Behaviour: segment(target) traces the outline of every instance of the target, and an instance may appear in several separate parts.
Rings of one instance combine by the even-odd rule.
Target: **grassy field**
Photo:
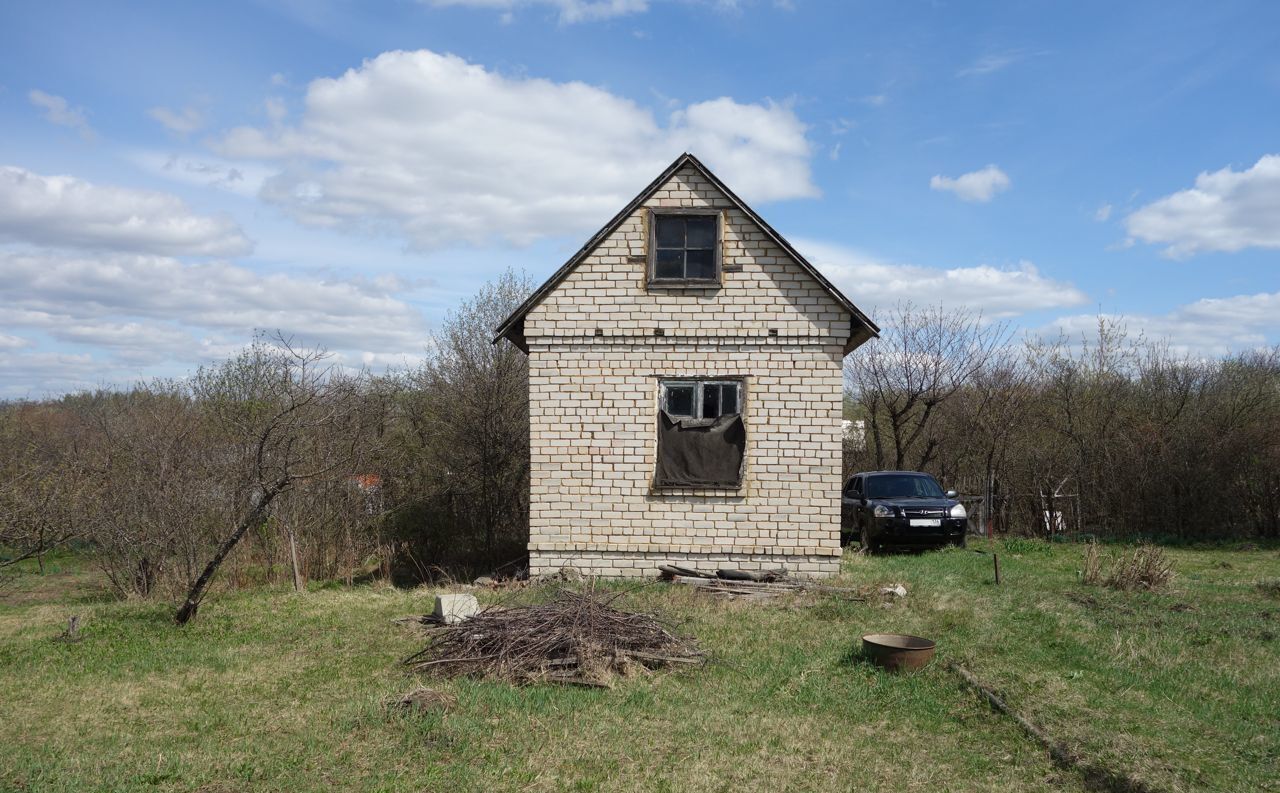
[[[960,661],[1009,702],[1090,761],[1161,790],[1280,790],[1280,591],[1257,584],[1280,579],[1280,549],[1168,551],[1179,576],[1164,593],[1122,593],[1078,583],[1081,547],[1016,541],[999,545],[1004,583],[994,586],[989,556],[958,550],[911,556],[845,557],[843,583],[902,582],[910,595],[890,607],[806,596],[752,604],[711,600],[680,587],[652,585],[627,596],[632,606],[659,611],[701,642],[715,660],[705,668],[628,679],[610,691],[410,678],[396,661],[421,646],[422,636],[390,619],[430,609],[431,590],[318,588],[302,595],[276,590],[216,594],[189,627],[175,628],[167,605],[112,601],[90,569],[74,559],[55,560],[44,577],[28,572],[0,592],[0,790],[645,790],[1097,790],[1106,785],[1056,765],[1006,717],[995,713],[945,666]],[[936,662],[916,675],[887,676],[857,659],[858,635],[873,631],[902,631],[936,638],[940,648]],[[385,700],[423,683],[454,693],[459,704],[447,713],[404,714],[387,710]],[[70,614],[81,614],[83,640],[72,644],[54,641]]]

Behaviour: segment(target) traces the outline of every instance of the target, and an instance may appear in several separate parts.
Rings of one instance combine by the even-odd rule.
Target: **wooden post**
[[[1001,575],[998,554],[993,553],[994,572],[996,585],[1001,585]]]
[[[304,591],[304,586],[300,570],[295,535],[292,526],[288,524],[286,531],[289,544],[291,562],[294,588],[296,592],[300,592]]]

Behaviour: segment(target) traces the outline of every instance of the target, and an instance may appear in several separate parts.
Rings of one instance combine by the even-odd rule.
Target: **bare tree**
[[[1029,413],[1034,406],[1033,372],[1026,363],[1024,348],[1007,344],[997,349],[939,412],[930,434],[938,451],[937,469],[945,481],[955,482],[958,488],[980,497],[976,518],[985,531],[994,521],[997,508],[998,474],[1005,471],[1028,424]]]
[[[450,314],[434,337],[429,359],[399,382],[397,485],[399,499],[412,513],[402,537],[433,565],[446,553],[474,564],[499,564],[522,552],[527,538],[528,492],[528,360],[522,352],[506,341],[492,344],[493,329],[528,295],[531,286],[526,277],[508,272]]]
[[[1009,329],[1004,323],[985,323],[981,315],[963,308],[917,307],[902,302],[889,314],[883,336],[847,359],[845,375],[865,412],[876,468],[925,469],[938,453],[938,439],[930,432],[939,407],[970,381],[1009,340]]]
[[[211,426],[212,454],[222,458],[225,467],[239,475],[232,481],[231,495],[239,505],[237,522],[219,544],[202,571],[191,583],[188,593],[174,616],[180,626],[194,617],[212,579],[224,561],[249,530],[262,524],[274,500],[297,484],[349,476],[367,450],[362,446],[378,417],[371,415],[361,395],[367,377],[343,373],[329,363],[326,352],[302,350],[281,337],[271,343],[261,338],[239,356],[216,367],[201,370],[194,379],[193,392],[207,411]]]
[[[8,548],[11,554],[0,560],[0,570],[34,557],[43,574],[45,554],[83,536],[86,528],[75,520],[75,506],[83,499],[86,475],[74,452],[77,441],[75,425],[60,411],[50,405],[34,403],[17,403],[0,407],[0,546]]]

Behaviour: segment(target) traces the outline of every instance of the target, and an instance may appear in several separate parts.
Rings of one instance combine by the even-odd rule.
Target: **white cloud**
[[[150,116],[171,131],[183,135],[189,134],[203,127],[207,121],[204,111],[192,106],[188,106],[179,111],[175,111],[162,107],[155,107],[147,111]]]
[[[287,108],[284,101],[278,97],[269,97],[263,101],[263,109],[269,120],[274,124],[281,124],[288,114]]]
[[[37,399],[100,386],[112,381],[113,376],[122,373],[118,368],[84,353],[37,352],[13,352],[0,349],[0,399]]]
[[[1203,172],[1196,178],[1194,187],[1168,195],[1138,209],[1124,220],[1129,236],[1152,244],[1166,244],[1165,254],[1177,259],[1208,251],[1236,252],[1250,247],[1280,248],[1280,155],[1262,156],[1250,169],[1237,172],[1228,167],[1212,173]]]
[[[248,197],[257,196],[265,180],[274,174],[274,170],[253,163],[233,162],[206,154],[193,154],[141,149],[127,152],[125,156],[131,162],[154,175],[181,183],[217,188]]]
[[[978,77],[988,75],[1002,70],[1030,56],[1042,55],[1046,52],[1030,52],[1024,49],[1017,49],[1008,51],[983,55],[971,64],[955,73],[957,77]]]
[[[938,175],[933,176],[930,181],[930,188],[936,191],[951,191],[962,200],[970,202],[988,202],[997,194],[1010,188],[1011,180],[998,166],[991,164],[979,170],[963,174],[955,178]]]
[[[1087,301],[1086,295],[1070,284],[1045,277],[1030,262],[1024,262],[1016,269],[1002,269],[986,265],[945,269],[918,265],[886,263],[840,246],[814,241],[799,241],[796,246],[804,255],[857,304],[874,315],[875,307],[887,308],[905,299],[920,304],[938,304],[961,306],[980,311],[989,318],[1010,318],[1033,311],[1079,305]]]
[[[421,313],[396,295],[408,287],[394,276],[337,280],[281,273],[260,273],[222,262],[185,264],[172,258],[121,254],[103,256],[0,251],[0,272],[5,273],[5,288],[0,291],[0,327],[33,331],[42,342],[0,333],[0,396],[43,395],[110,383],[124,383],[158,372],[183,372],[200,363],[234,354],[257,330],[280,331],[302,344],[332,349],[336,360],[376,366],[420,361],[428,333]]]
[[[1099,222],[1106,222],[1111,216],[1113,209],[1112,205],[1108,203],[1104,203],[1098,207],[1094,214],[1094,219]]]
[[[84,108],[72,108],[64,97],[46,93],[37,89],[33,89],[27,94],[30,103],[44,110],[43,117],[51,123],[71,128],[77,131],[84,140],[92,140],[97,136],[88,123]]]
[[[829,122],[828,123],[831,133],[837,136],[842,136],[852,131],[858,127],[858,122],[842,117]]]
[[[420,350],[425,331],[420,313],[392,294],[405,286],[396,278],[329,280],[276,273],[263,274],[223,262],[187,264],[165,257],[132,255],[86,256],[0,251],[0,267],[6,275],[6,287],[0,295],[0,325],[35,327],[65,342],[107,346],[144,341],[149,333],[165,343],[179,341],[171,329],[180,328],[195,333],[226,332],[243,341],[256,329],[280,329],[315,345],[396,353]],[[156,322],[168,329],[156,335]]]
[[[34,344],[28,339],[3,333],[0,333],[0,351],[7,350],[14,350],[32,346]]]
[[[749,202],[814,196],[805,127],[788,107],[774,103],[744,104],[723,97],[674,109],[664,124],[635,102],[583,83],[505,76],[457,57],[425,51],[385,53],[338,77],[310,83],[301,119],[294,125],[233,129],[216,148],[226,157],[278,163],[279,171],[263,186],[262,197],[283,207],[300,222],[314,226],[397,231],[419,248],[502,239],[522,244],[542,236],[583,232],[601,224],[683,150],[697,154]]]
[[[47,176],[10,166],[0,166],[0,238],[56,247],[73,247],[176,255],[238,255],[248,253],[253,246],[240,229],[228,216],[195,215],[181,199],[170,194],[94,184],[69,176]]]
[[[1267,346],[1280,340],[1280,292],[1272,292],[1203,299],[1176,308],[1164,314],[1101,315],[1110,323],[1125,327],[1132,334],[1141,333],[1150,339],[1165,339],[1175,352],[1192,355],[1215,356]],[[1062,317],[1043,331],[1048,335],[1065,334],[1072,339],[1096,337],[1099,316],[1095,314]]]
[[[648,8],[648,0],[424,0],[427,4],[437,7],[466,7],[497,10],[503,12],[504,22],[510,22],[510,13],[520,7],[542,6],[550,8],[558,12],[560,21],[567,24],[605,19],[632,14],[645,12]]]

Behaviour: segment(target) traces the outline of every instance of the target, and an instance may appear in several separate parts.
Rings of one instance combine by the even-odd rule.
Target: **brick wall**
[[[720,288],[648,289],[646,259],[647,211],[638,209],[527,316],[524,329],[530,355],[531,483],[531,564],[534,575],[570,565],[589,573],[614,576],[653,575],[661,562],[753,569],[780,566],[808,575],[834,574],[839,554],[840,426],[843,346],[848,338],[850,318],[829,294],[743,214],[689,168],[651,196],[647,206],[709,207],[721,210],[723,271]],[[653,487],[660,377],[735,376],[744,381],[743,415],[747,428],[746,475],[736,490],[658,490]]]

